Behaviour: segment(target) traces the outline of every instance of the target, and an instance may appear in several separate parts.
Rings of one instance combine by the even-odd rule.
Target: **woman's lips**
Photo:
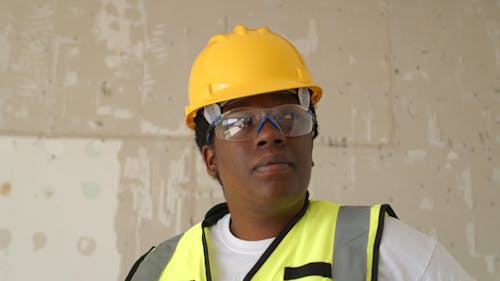
[[[278,173],[285,172],[289,171],[292,166],[293,166],[291,161],[286,157],[279,155],[273,155],[265,157],[264,157],[258,161],[253,170],[256,172],[261,173]]]

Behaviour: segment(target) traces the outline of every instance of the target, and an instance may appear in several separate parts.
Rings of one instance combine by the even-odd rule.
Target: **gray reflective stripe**
[[[177,245],[183,234],[181,234],[164,242],[163,242],[146,256],[138,268],[131,280],[134,281],[156,281],[160,279],[161,274],[170,260],[177,246]]]
[[[350,281],[366,281],[366,276],[367,265],[366,252],[370,221],[370,211],[371,207],[357,206],[341,206],[337,218],[334,245],[333,265],[332,274],[333,280]]]

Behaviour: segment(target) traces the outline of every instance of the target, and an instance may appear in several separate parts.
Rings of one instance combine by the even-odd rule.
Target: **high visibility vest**
[[[386,214],[397,217],[389,205],[359,206],[344,206],[324,201],[307,200],[301,211],[276,237],[257,262],[251,269],[243,280],[302,280],[377,281],[379,249]],[[183,280],[212,281],[210,264],[211,256],[209,251],[212,243],[208,234],[208,227],[214,224],[228,212],[227,204],[223,203],[216,206],[208,212],[203,222],[194,226],[186,232],[160,244],[141,257],[134,265],[126,281],[162,281]]]

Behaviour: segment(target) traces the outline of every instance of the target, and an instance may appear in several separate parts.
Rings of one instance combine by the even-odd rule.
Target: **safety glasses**
[[[209,142],[211,137],[214,133],[217,138],[229,141],[243,141],[251,139],[257,136],[261,131],[268,120],[273,127],[286,137],[295,137],[305,135],[311,132],[315,119],[314,114],[306,108],[297,104],[285,104],[271,108],[256,108],[246,107],[230,110],[222,114],[218,119],[210,128],[207,135],[207,142]]]

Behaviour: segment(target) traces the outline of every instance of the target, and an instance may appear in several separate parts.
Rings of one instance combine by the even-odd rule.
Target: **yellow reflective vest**
[[[377,281],[379,248],[386,214],[396,217],[389,205],[359,206],[344,206],[324,201],[306,200],[303,208],[277,236],[243,280],[298,280],[303,281],[312,280]],[[212,243],[208,234],[208,228],[229,212],[226,204],[222,203],[212,208],[207,214],[203,222],[194,226],[184,233],[160,244],[141,257],[133,266],[125,281],[162,281],[183,280],[212,281],[210,266],[211,255],[209,250]]]

